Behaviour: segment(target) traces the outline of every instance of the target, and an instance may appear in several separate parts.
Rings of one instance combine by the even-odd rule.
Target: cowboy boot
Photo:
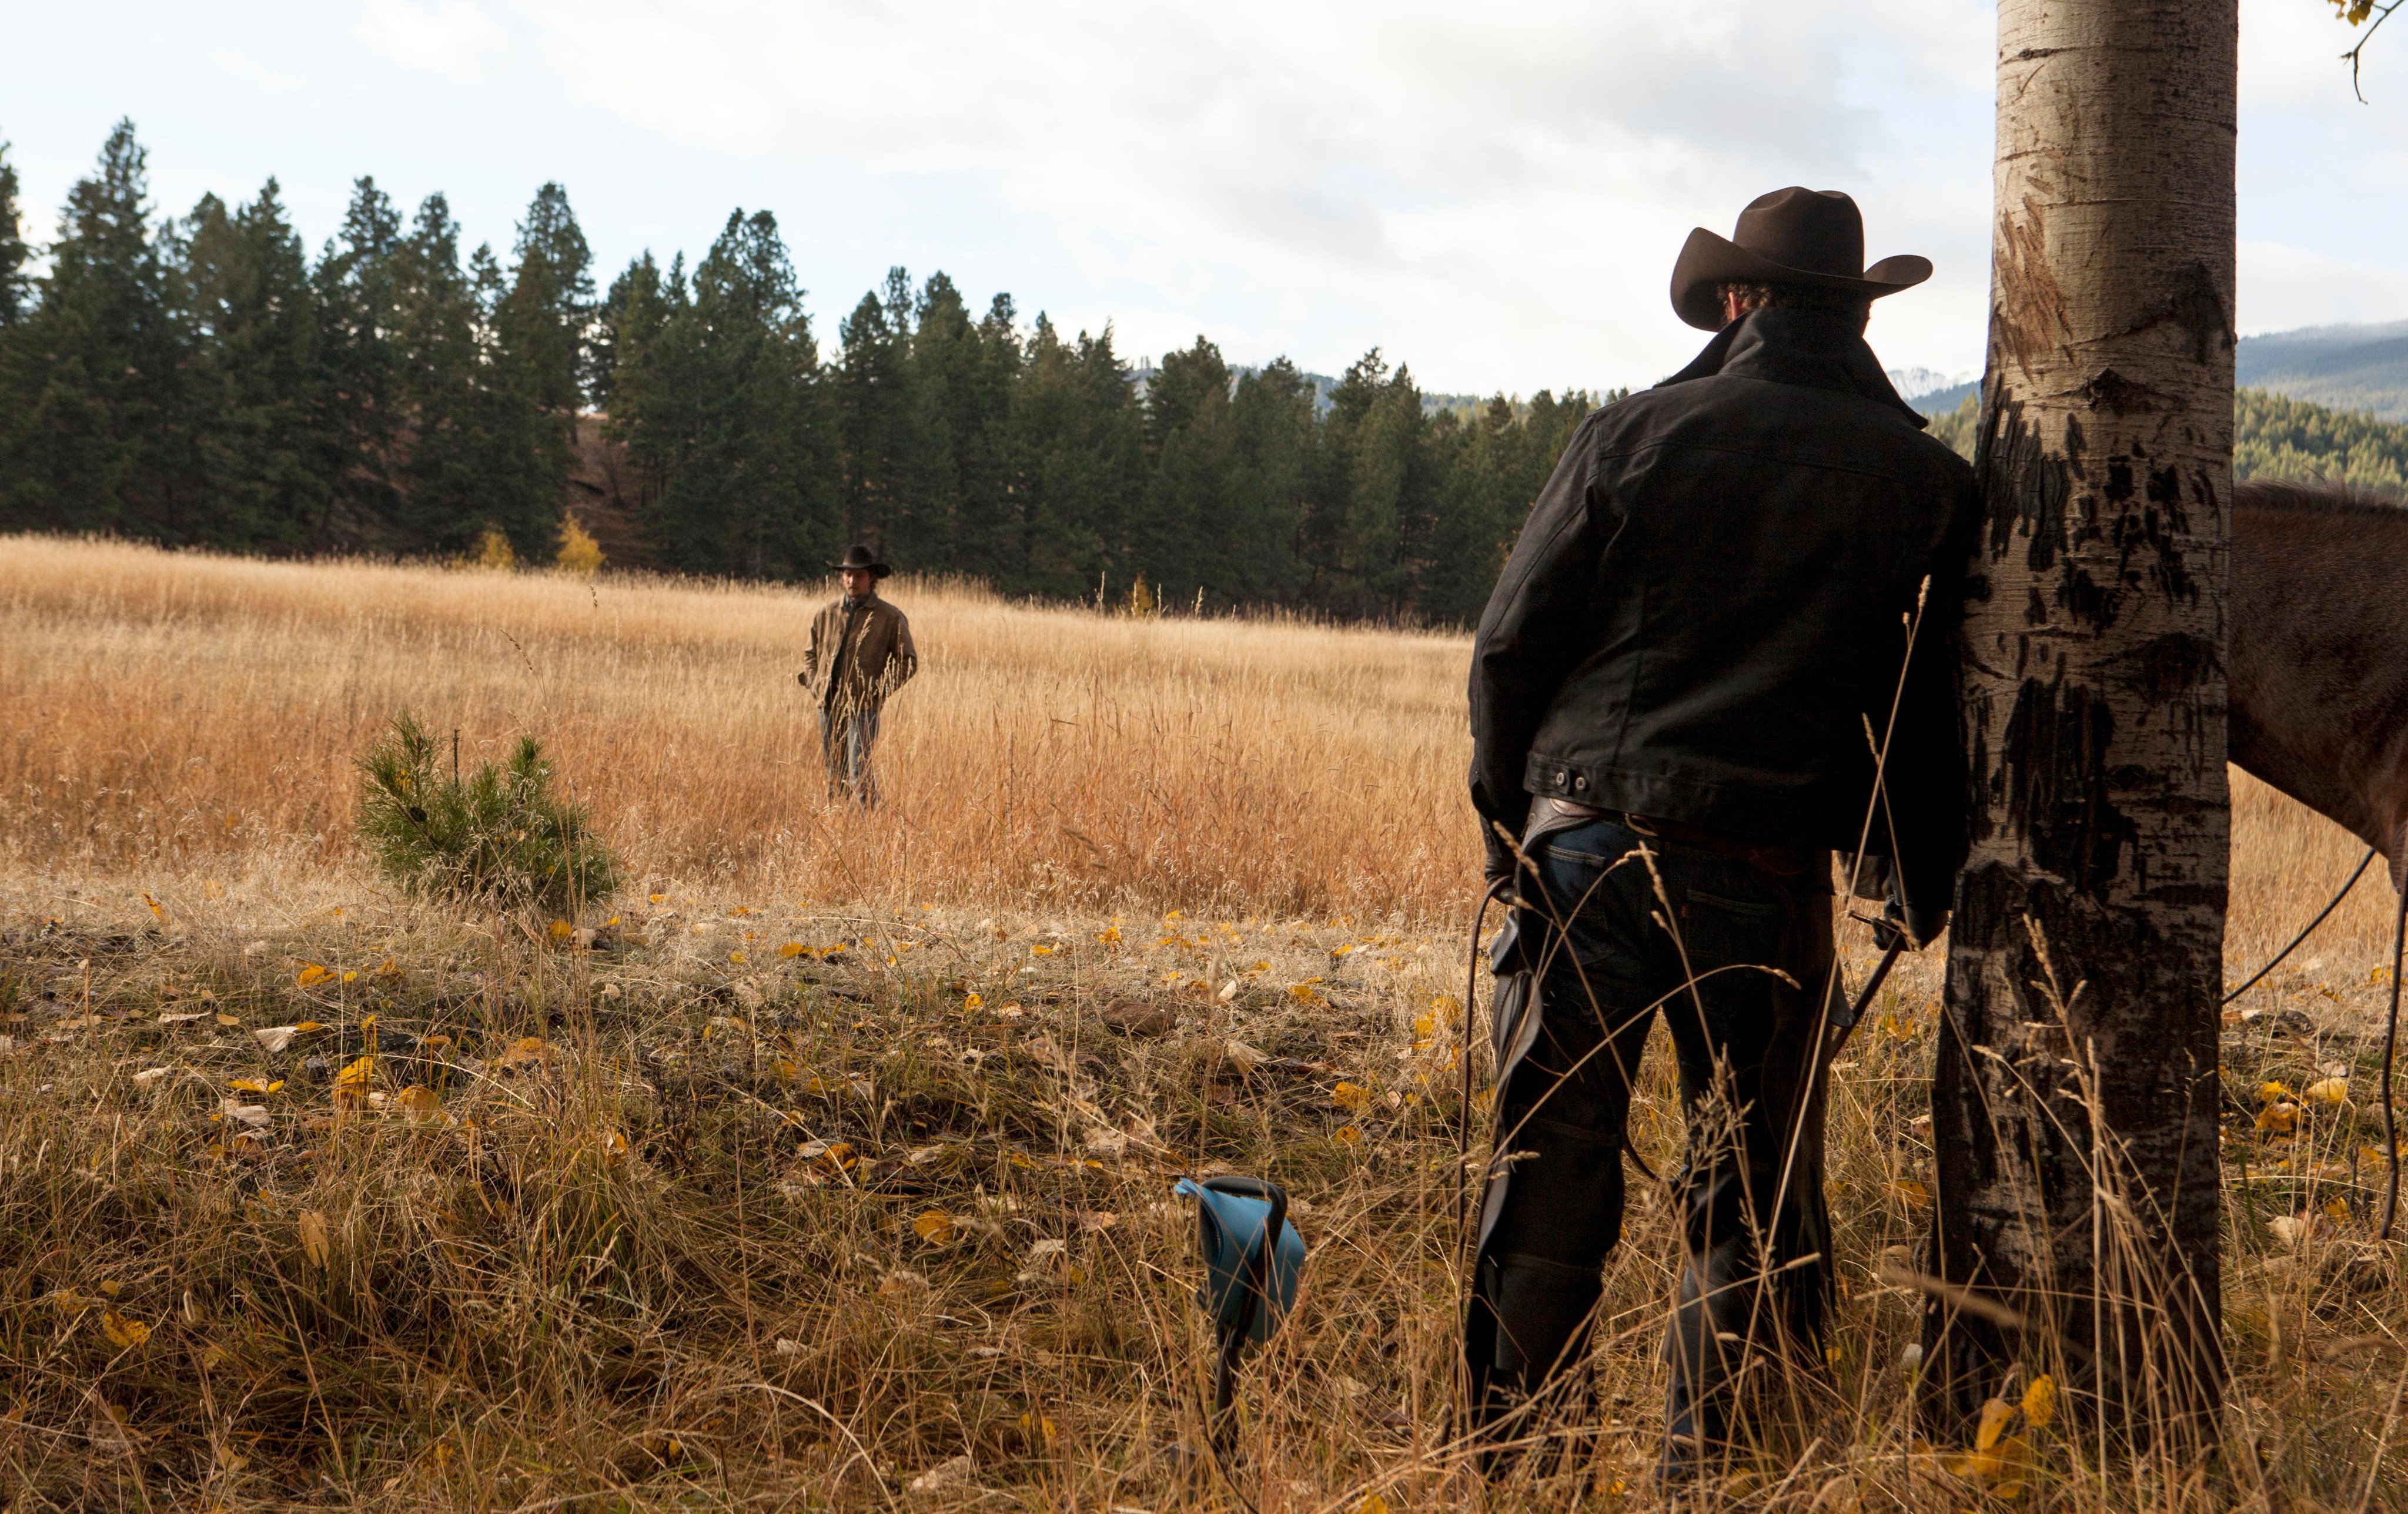
[[[1518,1255],[1484,1261],[1466,1342],[1471,1366],[1470,1434],[1484,1444],[1479,1459],[1484,1477],[1497,1478],[1513,1457],[1512,1442],[1533,1428],[1523,1420],[1529,1403],[1584,1354],[1590,1320],[1603,1288],[1598,1271]]]
[[[1664,1350],[1670,1368],[1664,1441],[1657,1477],[1666,1483],[1687,1481],[1728,1450],[1736,1379],[1746,1353],[1757,1285],[1757,1270],[1749,1238],[1742,1233],[1685,1255],[1676,1305],[1668,1326]]]

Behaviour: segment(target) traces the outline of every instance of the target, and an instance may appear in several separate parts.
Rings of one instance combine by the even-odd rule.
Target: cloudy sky
[[[1525,3],[1068,0],[895,5],[861,0],[333,0],[213,5],[120,0],[104,7],[9,4],[0,61],[0,121],[39,237],[117,117],[136,120],[162,207],[181,212],[204,191],[245,197],[274,174],[312,248],[336,227],[352,177],[368,173],[406,206],[439,189],[473,236],[502,246],[535,187],[563,181],[608,276],[638,250],[699,252],[736,206],[777,214],[824,336],[891,264],[946,271],[980,303],[999,289],[1069,329],[1113,324],[1125,354],[1153,354],[1207,334],[1238,362],[1284,355],[1331,373],[1375,343],[1440,392],[1652,382],[1695,349],[1664,296],[1670,260],[1691,224],[1725,229],[1753,193],[1793,181],[1848,190],[1867,209],[1870,255],[1919,250],[1939,264],[1931,285],[1880,305],[1871,336],[1887,363],[1958,372],[1979,364],[1985,289],[1994,16],[1982,0],[1528,0]],[[2408,30],[2376,42],[2363,107],[2352,99],[2329,0],[2243,0],[2242,330],[2408,318]]]

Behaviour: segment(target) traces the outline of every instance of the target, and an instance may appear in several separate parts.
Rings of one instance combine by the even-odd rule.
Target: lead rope
[[[2377,848],[2370,847],[2358,864],[2340,890],[2316,916],[2255,974],[2239,986],[2224,995],[2219,1005],[2229,1005],[2268,975],[2324,922],[2355,887],[2377,854]]]
[[[2387,1185],[2379,1239],[2388,1243],[2393,1232],[2399,1195],[2401,1173],[2400,1150],[2395,1127],[2392,1089],[2401,993],[2401,974],[2404,950],[2408,950],[2408,887],[2401,890],[2401,904],[2391,967],[2390,992],[2380,1092],[2384,1119]]]
[[[2401,1158],[2393,1103],[2393,1083],[2401,994],[2401,973],[2408,945],[2408,889],[2402,889],[2390,972],[2390,987],[2380,1087],[2385,1136],[2386,1190],[2378,1239],[2388,1242],[2395,1227],[2401,1179]],[[2331,900],[2280,950],[2244,982],[2223,996],[2219,1005],[2229,1005],[2260,981],[2309,937],[2335,910],[2361,878],[2379,850],[2371,846],[2358,864]]]

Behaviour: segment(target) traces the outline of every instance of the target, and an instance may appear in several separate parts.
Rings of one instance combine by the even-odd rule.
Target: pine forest
[[[816,578],[849,541],[872,542],[903,570],[981,578],[1007,594],[1214,610],[1275,605],[1339,618],[1443,624],[1475,618],[1531,498],[1595,396],[1579,393],[1468,406],[1426,403],[1408,370],[1371,350],[1332,385],[1283,360],[1239,370],[1203,338],[1140,375],[1114,348],[1111,330],[1068,335],[997,293],[981,309],[942,272],[916,281],[899,267],[841,317],[825,353],[774,217],[734,211],[698,261],[641,255],[602,287],[564,188],[546,183],[528,206],[507,259],[465,238],[439,193],[407,214],[368,178],[357,179],[340,231],[310,258],[272,179],[244,205],[206,195],[181,218],[155,216],[134,126],[122,121],[69,197],[44,262],[22,237],[15,174],[0,162],[0,530],[86,534],[251,553],[550,561],[579,539],[616,565],[773,580]]]

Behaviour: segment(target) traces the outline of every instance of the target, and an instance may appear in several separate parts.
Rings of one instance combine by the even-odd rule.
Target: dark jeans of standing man
[[[1728,1438],[1740,1365],[1754,1354],[1749,1398],[1790,1383],[1784,1363],[1817,1359],[1829,1285],[1828,1221],[1823,1194],[1818,1010],[1833,955],[1829,853],[1680,844],[1606,816],[1536,837],[1529,850],[1551,913],[1569,929],[1537,933],[1544,957],[1541,1029],[1499,1098],[1498,1150],[1528,1154],[1511,1164],[1501,1207],[1481,1253],[1469,1350],[1482,1415],[1493,1423],[1584,1354],[1606,1255],[1620,1236],[1624,1202],[1623,1144],[1635,1070],[1659,1011],[1671,1033],[1688,1131],[1686,1161],[1672,1181],[1684,1238],[1679,1294],[1664,1344],[1671,1379],[1667,1413],[1666,1472],[1678,1477]],[[1654,850],[1663,900],[1637,848]]]
[[[879,724],[879,710],[850,711],[823,708],[820,715],[820,731],[831,800],[842,800],[868,807],[876,806],[878,797],[871,759]]]

